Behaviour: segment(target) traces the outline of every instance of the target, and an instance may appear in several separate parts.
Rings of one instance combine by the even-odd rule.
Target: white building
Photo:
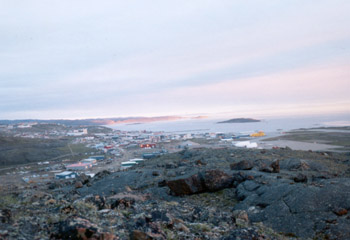
[[[78,176],[77,173],[69,171],[65,171],[57,174],[55,174],[55,178],[58,179],[65,179],[76,178]]]

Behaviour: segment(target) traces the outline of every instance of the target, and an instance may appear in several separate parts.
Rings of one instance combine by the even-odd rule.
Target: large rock
[[[133,206],[135,202],[139,202],[138,201],[142,202],[149,198],[149,196],[147,195],[140,195],[128,193],[119,193],[108,198],[108,202],[110,205],[110,206],[112,209],[120,207],[124,208],[128,208]]]
[[[279,173],[280,171],[280,165],[279,161],[280,162],[279,160],[276,160],[272,162],[270,166],[273,170],[272,172],[275,173]]]
[[[271,163],[269,166],[267,166],[263,164],[260,168],[259,170],[263,172],[272,173],[279,173],[280,171],[280,167],[279,160],[276,160],[272,162]]]
[[[188,195],[196,193],[204,192],[204,187],[203,180],[201,174],[196,174],[187,178],[183,178],[167,181],[168,186],[174,194],[180,196],[184,195]]]
[[[79,175],[78,180],[79,181],[84,185],[88,183],[90,178],[90,177],[83,173]]]
[[[233,177],[219,170],[209,170],[203,173],[204,190],[210,192],[214,192],[232,186],[233,178]]]
[[[9,209],[2,209],[0,213],[0,223],[10,223],[11,221],[11,215],[12,217],[11,210]]]
[[[296,176],[295,176],[293,180],[296,182],[306,183],[308,179],[306,175],[300,173]]]
[[[234,179],[233,177],[220,170],[209,170],[204,172],[196,174],[186,178],[181,178],[173,180],[167,181],[168,186],[174,194],[179,196],[192,194],[204,192],[212,192],[220,190],[226,188],[231,187]]]
[[[309,165],[308,161],[296,158],[288,158],[290,159],[286,159],[280,162],[282,163],[280,164],[282,169],[287,170],[294,171],[299,170],[303,171],[308,170],[310,169],[310,165]]]
[[[236,163],[232,163],[230,166],[231,170],[251,170],[253,167],[253,163],[250,161],[246,160],[242,160],[242,161]]]
[[[246,211],[242,210],[236,210],[234,211],[233,211],[232,215],[232,219],[233,219],[236,225],[241,226],[248,226],[249,222],[248,213],[247,215]]]
[[[83,183],[80,181],[76,181],[74,185],[76,189],[77,188],[82,188],[83,187]]]
[[[102,179],[111,174],[111,172],[107,170],[102,170],[104,171],[99,172],[94,176],[92,180],[94,181],[98,181],[98,180]]]
[[[101,210],[109,207],[109,206],[106,202],[106,198],[104,196],[98,195],[94,195],[96,196],[87,196],[85,199],[84,198],[85,202],[93,203],[91,204],[95,205],[98,210]]]

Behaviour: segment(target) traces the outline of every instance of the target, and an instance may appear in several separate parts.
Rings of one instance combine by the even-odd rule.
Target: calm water
[[[200,132],[222,132],[226,133],[230,132],[235,133],[241,133],[257,131],[261,130],[268,133],[291,130],[301,128],[311,128],[323,126],[350,125],[350,115],[339,115],[337,116],[328,116],[306,117],[295,117],[272,119],[264,119],[260,122],[248,123],[235,123],[217,124],[218,121],[227,120],[230,118],[222,119],[208,119],[186,120],[171,121],[148,123],[134,125],[122,124],[109,125],[108,127],[119,130],[132,131],[140,131],[144,130],[151,131],[178,132],[189,132],[193,133]]]

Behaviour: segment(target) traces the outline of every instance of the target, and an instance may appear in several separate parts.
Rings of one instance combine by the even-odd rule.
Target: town
[[[62,124],[46,123],[34,123],[4,124],[0,126],[0,132],[1,136],[10,137],[17,139],[48,141],[62,141],[66,144],[67,152],[49,159],[33,159],[28,163],[25,158],[21,164],[12,165],[10,161],[7,165],[0,169],[3,185],[12,186],[27,184],[46,184],[52,181],[52,179],[68,179],[75,178],[82,174],[92,177],[97,173],[101,171],[106,170],[111,172],[122,171],[129,167],[137,165],[149,159],[155,158],[165,154],[177,152],[186,149],[200,148],[245,147],[257,147],[257,143],[251,143],[248,141],[233,142],[234,139],[264,136],[263,132],[255,133],[248,135],[236,136],[232,133],[184,133],[172,132],[174,133],[143,131],[126,131],[116,130],[102,126],[67,126]]]

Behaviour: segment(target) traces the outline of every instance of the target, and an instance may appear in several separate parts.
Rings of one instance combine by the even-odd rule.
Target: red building
[[[155,148],[156,146],[157,145],[153,143],[149,143],[147,144],[140,144],[140,148]]]

